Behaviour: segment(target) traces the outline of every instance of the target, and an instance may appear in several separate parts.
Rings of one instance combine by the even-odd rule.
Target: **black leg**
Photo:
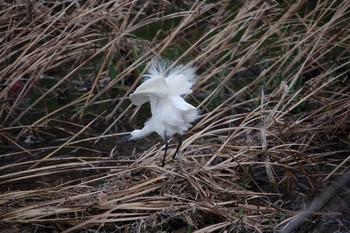
[[[182,144],[182,135],[179,135],[178,137],[179,143],[178,141],[178,145],[175,152],[173,156],[173,159],[175,159],[176,155],[178,152]]]
[[[165,161],[168,147],[168,140],[165,132],[165,150],[162,163],[162,167],[166,166],[165,165]]]

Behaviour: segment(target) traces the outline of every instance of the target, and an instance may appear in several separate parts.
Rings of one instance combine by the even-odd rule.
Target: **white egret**
[[[174,159],[182,143],[182,134],[188,130],[192,125],[191,123],[197,119],[199,115],[197,109],[193,106],[185,101],[182,96],[188,94],[192,93],[191,87],[193,86],[196,77],[194,68],[181,65],[172,66],[171,68],[169,63],[161,60],[152,60],[147,75],[144,75],[148,78],[129,96],[134,105],[139,106],[150,101],[151,112],[152,116],[148,121],[146,121],[143,128],[132,131],[127,140],[133,140],[141,138],[155,132],[165,140],[165,150],[162,165],[164,168],[168,145],[168,139],[177,133],[179,142],[172,159]]]

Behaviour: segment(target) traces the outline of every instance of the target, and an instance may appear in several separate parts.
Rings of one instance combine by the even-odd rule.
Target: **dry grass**
[[[0,4],[0,118],[2,122],[0,132],[0,188],[0,227],[15,232],[35,231],[40,232],[161,232],[290,232],[294,229],[307,232],[314,230],[329,232],[349,230],[349,137],[349,106],[350,30],[349,21],[350,1],[284,1],[280,2],[255,0],[238,3],[225,2],[214,4],[203,1],[186,1],[173,5],[166,1],[48,1],[19,0]],[[188,99],[201,110],[202,116],[187,134],[179,158],[161,167],[162,141],[156,137],[125,144],[116,143],[124,133],[140,126],[145,118],[143,108],[133,107],[127,97],[139,83],[150,59],[156,55],[182,63],[192,63],[198,70],[198,80],[195,91]]]

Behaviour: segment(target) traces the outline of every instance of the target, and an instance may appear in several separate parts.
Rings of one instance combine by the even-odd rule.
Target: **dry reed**
[[[263,1],[255,0],[237,3],[226,1],[216,4],[198,0],[173,3],[166,1],[42,1],[18,0],[0,3],[0,119],[0,165],[0,227],[17,232],[32,231],[79,232],[263,232],[290,231],[290,226],[301,231],[321,230],[328,232],[349,230],[348,185],[337,186],[337,178],[349,170],[349,76],[350,36],[349,19],[350,1]],[[165,57],[180,63],[191,63],[197,68],[198,78],[195,91],[189,99],[201,109],[201,117],[187,134],[177,161],[168,161],[164,169],[159,166],[163,147],[159,139],[151,138],[132,144],[116,144],[121,136],[143,120],[143,109],[133,107],[127,97],[139,83],[147,67],[147,62],[154,56]],[[315,206],[315,198],[334,182],[338,192],[325,203]],[[293,219],[298,219],[298,225],[293,225]]]

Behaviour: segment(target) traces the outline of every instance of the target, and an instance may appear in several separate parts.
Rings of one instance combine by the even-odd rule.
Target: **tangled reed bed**
[[[349,28],[348,24],[350,3],[346,1],[299,1],[295,3],[266,1],[252,1],[241,3],[224,2],[215,4],[204,1],[189,1],[180,3],[137,1],[22,1],[0,2],[0,98],[1,137],[0,172],[0,228],[16,232],[35,231],[71,232],[75,231],[122,232],[242,232],[309,231],[316,229],[320,231],[349,230],[348,184],[349,162]],[[153,56],[160,56],[182,63],[190,63],[197,67],[198,79],[194,93],[188,99],[201,110],[201,117],[187,134],[178,160],[168,162],[164,168],[159,167],[163,148],[160,139],[152,138],[133,144],[116,144],[123,133],[138,127],[145,118],[144,109],[132,107],[127,97],[139,83],[147,67],[147,63]]]

